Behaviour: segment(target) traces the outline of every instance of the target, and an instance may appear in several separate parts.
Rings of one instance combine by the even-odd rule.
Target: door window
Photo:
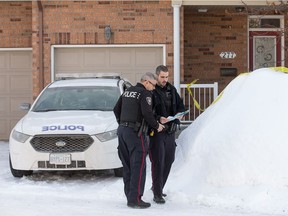
[[[260,36],[256,36],[253,38],[254,50],[254,61],[253,65],[254,65],[253,69],[256,69],[264,67],[275,67],[276,65],[276,37],[274,36],[266,37]]]

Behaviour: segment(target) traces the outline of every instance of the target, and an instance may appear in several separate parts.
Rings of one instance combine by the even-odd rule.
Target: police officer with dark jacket
[[[127,198],[127,206],[135,208],[148,208],[151,204],[143,201],[141,197],[143,196],[146,177],[146,158],[148,151],[148,126],[160,132],[164,127],[163,125],[158,123],[153,114],[152,107],[152,95],[151,91],[155,88],[157,82],[154,74],[147,72],[141,78],[141,83],[137,83],[137,85],[129,88],[122,95],[117,102],[113,110],[119,126],[117,131],[119,140],[118,151],[119,157],[123,165],[123,169],[124,191]]]
[[[177,92],[176,88],[168,82],[168,78],[169,74],[168,69],[166,66],[161,65],[156,68],[157,84],[155,90],[153,90],[153,99],[154,109],[157,117],[156,118],[160,123],[165,124],[165,130],[158,132],[156,131],[150,139],[150,149],[149,154],[151,162],[152,176],[152,188],[154,196],[153,200],[159,204],[164,204],[166,200],[162,197],[167,195],[163,193],[163,189],[168,177],[173,162],[174,162],[176,146],[175,137],[175,133],[177,129],[177,125],[180,124],[179,118],[173,121],[168,122],[167,116],[173,116],[178,113],[185,111],[185,108],[182,100]]]

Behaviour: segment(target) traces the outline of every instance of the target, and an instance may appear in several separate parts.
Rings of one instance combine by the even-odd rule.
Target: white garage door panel
[[[7,110],[9,110],[9,98],[7,97],[0,97],[0,116],[2,117],[6,115],[7,114]]]
[[[61,73],[102,72],[112,72],[121,74],[124,77],[130,80],[134,84],[139,81],[142,74],[149,71],[154,72],[156,67],[160,64],[163,64],[163,47],[98,47],[60,48],[56,47],[54,51],[55,61],[54,69],[56,74]]]
[[[30,94],[31,93],[32,81],[31,76],[23,75],[11,75],[10,80],[10,93],[26,94]]]
[[[110,66],[115,67],[130,68],[135,65],[133,60],[133,56],[134,54],[131,50],[127,49],[128,50],[122,50],[112,49],[110,52],[109,58],[110,62]]]
[[[3,140],[5,136],[6,138],[8,134],[8,131],[10,131],[10,126],[9,128],[8,120],[6,119],[0,119],[0,137],[3,137]]]
[[[158,59],[157,53],[152,53],[148,51],[144,50],[140,50],[138,51],[137,51],[135,55],[136,58],[135,63],[136,61],[136,66],[142,66],[146,67],[148,66],[157,64],[158,61],[159,63],[159,57]]]
[[[134,81],[135,77],[135,73],[134,72],[130,72],[130,73],[126,71],[125,70],[126,73],[121,74],[123,73],[118,73],[122,76],[120,77],[125,77],[127,79],[132,82],[133,79]]]
[[[73,51],[76,49],[68,49],[66,50],[59,50],[59,52],[57,54],[57,58],[55,58],[55,64],[59,66],[57,67],[76,67],[80,67],[81,63],[81,53]]]
[[[0,91],[3,95],[3,93],[7,93],[8,91],[8,87],[7,82],[8,84],[7,80],[8,80],[7,76],[4,76],[0,75]]]
[[[27,55],[27,53],[23,52],[12,52],[10,56],[10,68],[13,69],[19,69],[24,72],[26,71],[23,69],[28,69],[27,73],[31,72],[31,64],[32,62],[31,55]]]
[[[84,64],[83,66],[84,68],[88,67],[92,67],[93,69],[96,65],[96,67],[100,67],[105,68],[107,63],[106,63],[107,55],[106,50],[102,48],[100,48],[96,50],[94,49],[82,49],[83,54],[84,52],[83,59]]]
[[[8,68],[7,67],[8,64],[7,59],[7,54],[4,52],[0,52],[0,69]],[[4,73],[4,70],[0,70],[0,73]]]
[[[20,110],[19,106],[23,102],[28,102],[32,103],[32,52],[24,50],[18,51],[0,51],[0,140],[8,140],[11,129],[16,123],[27,111]]]

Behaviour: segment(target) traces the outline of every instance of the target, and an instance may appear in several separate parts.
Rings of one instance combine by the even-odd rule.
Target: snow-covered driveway
[[[150,189],[151,182],[148,159],[146,190],[143,199],[152,203],[152,206],[148,209],[132,209],[127,207],[123,191],[123,187],[122,178],[115,178],[113,172],[107,172],[89,173],[85,172],[71,173],[36,173],[29,177],[25,177],[20,179],[14,178],[10,173],[8,159],[9,150],[8,149],[8,142],[0,142],[0,216],[49,216],[53,215],[70,216],[93,216],[99,215],[104,216],[127,216],[131,215],[144,216],[153,216],[159,214],[167,216],[213,216],[261,216],[257,214],[249,214],[232,210],[215,209],[205,206],[193,204],[179,193],[168,193],[167,201],[165,205],[158,205],[152,202],[152,191]]]

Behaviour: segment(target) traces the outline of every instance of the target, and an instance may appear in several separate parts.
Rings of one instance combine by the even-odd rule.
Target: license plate
[[[71,154],[50,154],[49,160],[50,164],[68,165],[72,164],[71,163]]]

